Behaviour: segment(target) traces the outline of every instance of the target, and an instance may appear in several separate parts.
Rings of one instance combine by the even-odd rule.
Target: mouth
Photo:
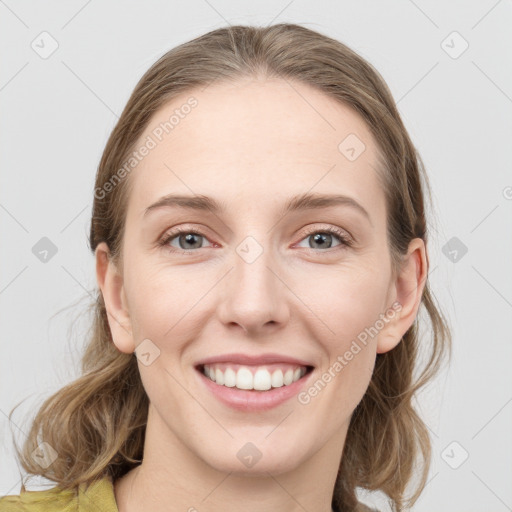
[[[247,392],[266,393],[278,388],[286,388],[294,384],[307,378],[314,368],[312,365],[302,365],[283,363],[277,363],[261,365],[244,365],[232,363],[215,363],[211,364],[199,364],[194,368],[210,381],[220,387],[231,388]]]

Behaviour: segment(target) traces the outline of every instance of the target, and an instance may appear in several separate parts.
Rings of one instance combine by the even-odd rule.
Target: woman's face
[[[112,265],[102,285],[115,344],[123,353],[137,351],[139,371],[150,402],[147,438],[153,449],[165,453],[179,446],[214,468],[228,472],[280,472],[292,469],[319,452],[338,461],[352,413],[368,387],[377,353],[392,350],[413,321],[421,292],[393,280],[386,231],[386,201],[376,173],[376,145],[360,116],[307,85],[279,80],[245,80],[235,84],[213,84],[205,90],[182,94],[155,114],[139,142],[151,148],[127,178],[132,180],[123,243],[123,276],[118,278]],[[218,366],[211,366],[220,383],[208,379],[198,365],[217,357]],[[418,254],[424,265],[424,248],[420,243]],[[310,195],[314,200],[295,200]],[[300,380],[290,384],[290,375]]]

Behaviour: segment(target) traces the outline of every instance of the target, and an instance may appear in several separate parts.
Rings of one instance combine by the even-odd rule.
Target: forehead
[[[376,174],[376,145],[363,119],[351,109],[305,84],[279,79],[259,81],[255,79],[248,79],[241,82],[214,84],[204,90],[196,89],[177,96],[155,113],[139,140],[138,147],[150,139],[155,143],[131,173],[132,186],[128,209],[134,215],[141,216],[145,208],[163,195],[175,193],[208,195],[226,202],[262,207],[262,201],[273,201],[278,208],[289,196],[311,191],[321,193],[344,193],[353,197],[378,216],[383,213],[384,199]]]

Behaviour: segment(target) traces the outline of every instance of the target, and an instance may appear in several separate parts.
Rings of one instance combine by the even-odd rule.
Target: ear
[[[135,345],[133,339],[131,323],[128,310],[122,275],[111,260],[109,248],[105,242],[101,242],[96,248],[95,252],[96,262],[96,273],[97,281],[102,293],[105,304],[109,324],[113,340],[118,350],[124,353],[133,353],[135,349]]]
[[[392,285],[391,295],[395,297],[396,306],[391,309],[396,312],[379,334],[377,346],[377,353],[385,353],[391,350],[396,346],[413,323],[417,315],[427,277],[428,265],[425,244],[421,238],[415,238],[410,242],[407,255],[403,257],[403,262],[395,281]]]

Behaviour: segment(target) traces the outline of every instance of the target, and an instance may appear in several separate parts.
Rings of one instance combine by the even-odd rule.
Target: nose
[[[221,292],[221,299],[217,311],[218,317],[223,324],[231,328],[237,325],[251,336],[268,335],[270,331],[278,330],[285,325],[289,317],[289,306],[288,301],[290,292],[278,270],[279,267],[272,258],[269,250],[264,249],[262,253],[253,261],[244,257],[243,252],[235,253],[233,259],[233,267],[224,280],[224,285]]]

